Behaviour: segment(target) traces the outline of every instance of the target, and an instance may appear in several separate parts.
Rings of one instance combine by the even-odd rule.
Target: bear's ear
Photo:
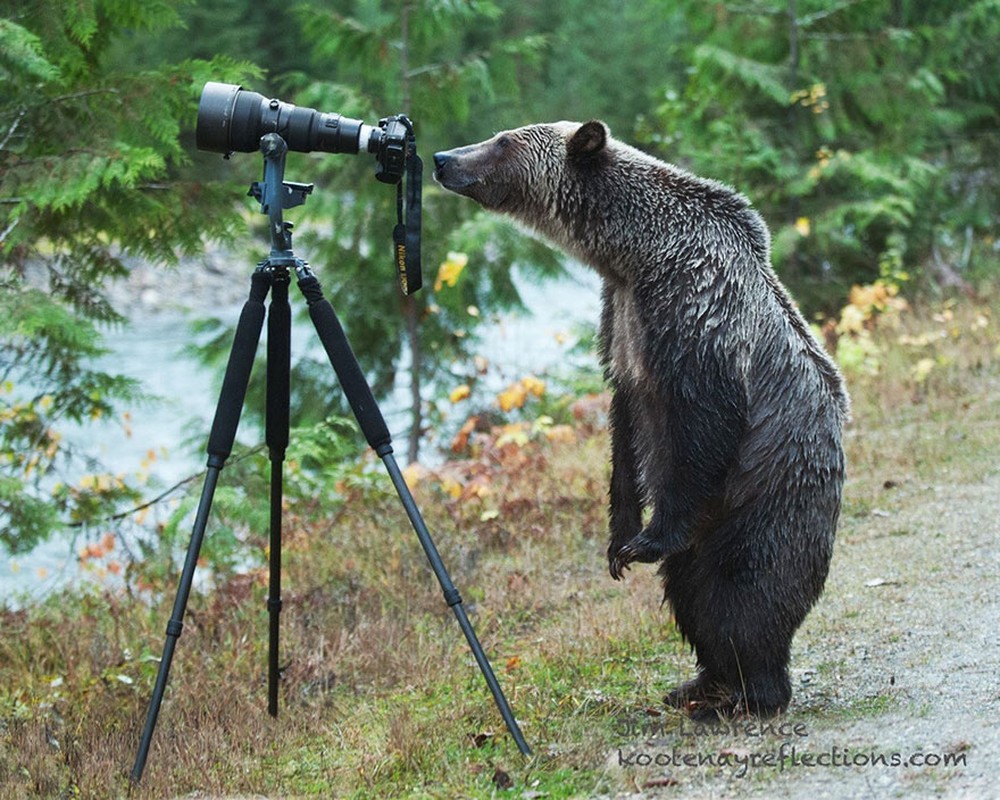
[[[567,143],[567,152],[570,159],[583,161],[591,159],[604,149],[609,133],[607,126],[602,121],[592,120],[580,126]]]

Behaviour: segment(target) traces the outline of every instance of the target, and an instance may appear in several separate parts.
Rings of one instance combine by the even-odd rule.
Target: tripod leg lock
[[[166,634],[168,637],[179,638],[183,629],[183,624],[180,620],[170,619],[166,628]]]
[[[453,586],[444,591],[444,599],[449,607],[453,607],[462,603],[462,600],[458,589]]]
[[[275,612],[273,611],[281,612],[283,605],[281,598],[270,598],[270,596],[267,600],[266,605],[268,612]]]

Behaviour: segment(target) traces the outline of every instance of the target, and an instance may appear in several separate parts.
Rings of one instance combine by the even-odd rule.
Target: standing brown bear
[[[840,373],[813,336],[771,267],[769,231],[745,198],[724,185],[692,175],[611,138],[604,122],[538,124],[500,133],[488,141],[435,154],[436,178],[442,186],[517,220],[597,271],[604,281],[600,337],[602,361],[611,387],[612,463],[608,562],[615,580],[634,562],[657,562],[679,631],[694,646],[699,676],[670,692],[666,701],[701,718],[748,713],[767,717],[785,710],[792,696],[788,667],[792,637],[823,589],[830,562],[845,473],[841,434],[850,406]],[[652,508],[645,526],[642,511]]]

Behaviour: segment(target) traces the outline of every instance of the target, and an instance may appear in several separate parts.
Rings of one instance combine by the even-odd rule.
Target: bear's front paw
[[[661,543],[639,536],[623,544],[614,551],[609,551],[608,557],[610,574],[613,579],[619,580],[624,576],[624,572],[633,563],[653,563],[659,560],[666,554]]]

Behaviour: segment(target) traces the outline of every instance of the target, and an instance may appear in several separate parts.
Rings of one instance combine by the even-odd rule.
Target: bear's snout
[[[441,151],[434,154],[433,158],[435,166],[434,177],[437,182],[446,189],[462,194],[467,194],[466,190],[477,182],[474,175],[468,172],[467,159],[460,158],[471,148],[466,147],[445,151]]]
[[[459,148],[448,151],[441,151],[434,154],[433,158],[435,167],[434,176],[437,181],[447,188],[452,189],[458,175],[462,171],[459,157],[465,148]]]
[[[476,201],[485,208],[499,210],[511,193],[511,187],[502,181],[497,181],[497,169],[503,166],[502,158],[487,142],[460,147],[435,153],[433,157],[435,166],[434,179],[445,189]]]
[[[433,159],[435,167],[434,178],[443,186],[449,188],[447,180],[447,169],[449,164],[454,161],[453,151],[442,151],[434,154]]]
[[[434,154],[433,158],[436,170],[436,172],[441,172],[452,157],[449,151],[443,151]]]

